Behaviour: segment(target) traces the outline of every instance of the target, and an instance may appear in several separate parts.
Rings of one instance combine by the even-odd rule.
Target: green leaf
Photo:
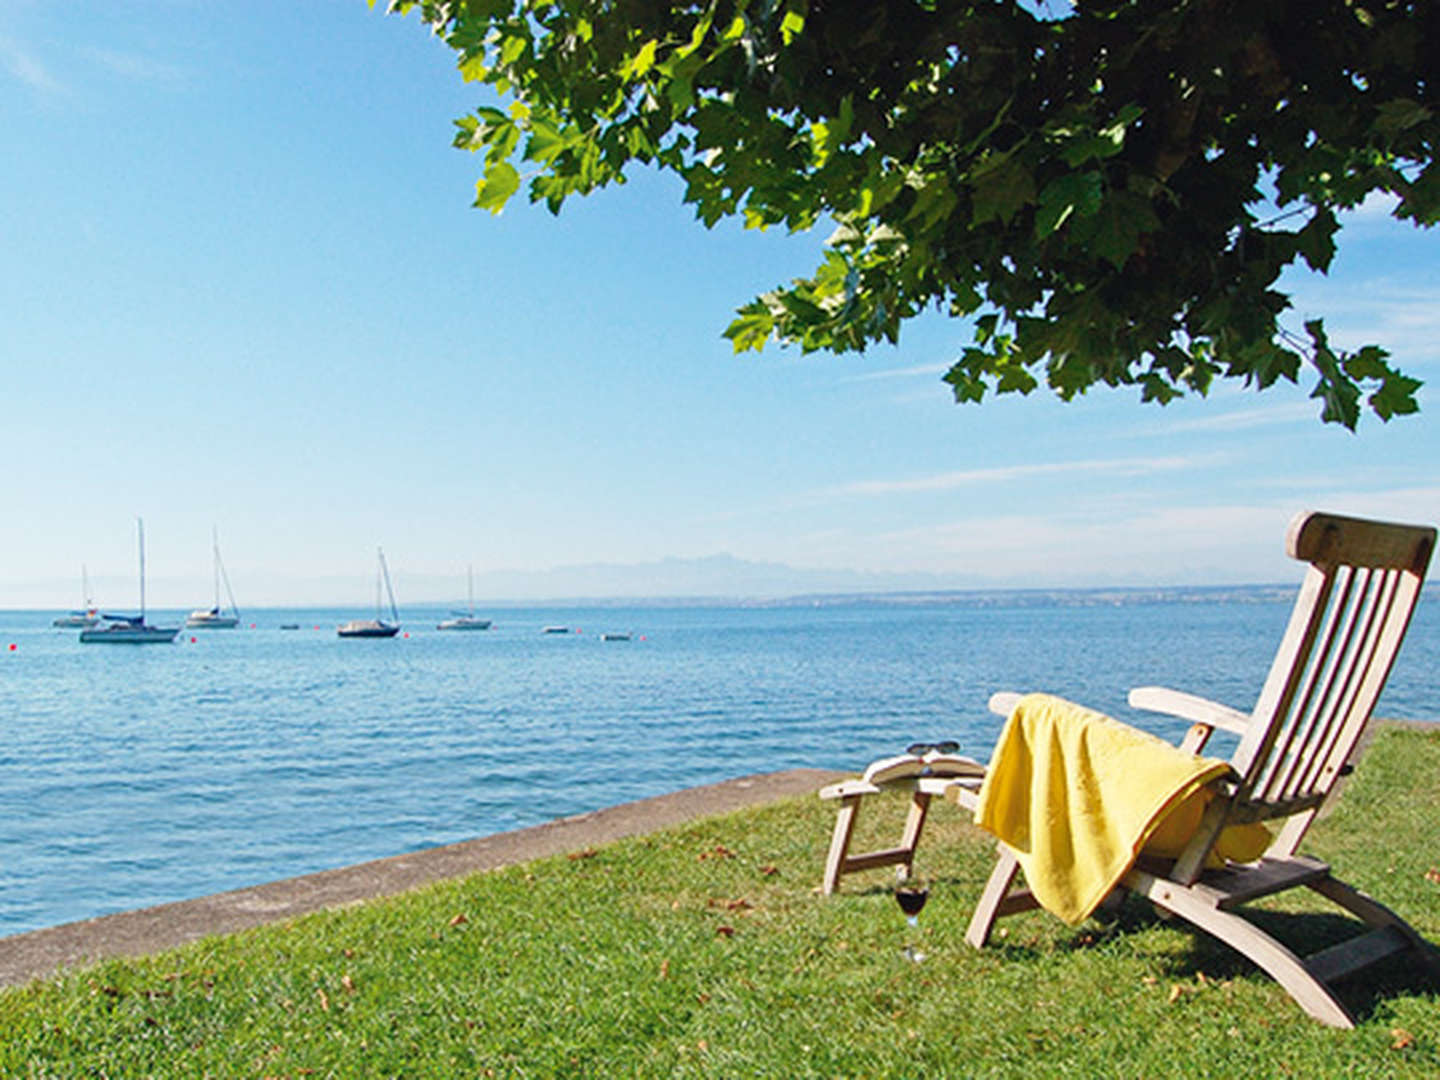
[[[787,11],[783,17],[780,26],[782,41],[788,47],[803,30],[805,25],[805,17],[803,13],[792,9]]]
[[[1375,345],[1368,345],[1343,360],[1343,368],[1347,375],[1356,380],[1377,379],[1385,379],[1392,373],[1389,365],[1384,362],[1389,353]]]
[[[1370,395],[1368,402],[1382,421],[1387,421],[1394,416],[1413,414],[1420,411],[1415,392],[1424,384],[1420,381],[1395,372],[1387,377],[1380,388]]]
[[[1394,135],[1426,122],[1432,118],[1433,113],[1429,108],[1415,101],[1401,98],[1385,102],[1376,109],[1375,130],[1386,135]]]
[[[1336,249],[1334,238],[1340,227],[1334,213],[1323,208],[1315,213],[1307,224],[1294,235],[1299,252],[1311,269],[1322,272],[1327,271],[1333,259]]]
[[[507,161],[499,161],[489,165],[484,176],[477,184],[474,206],[481,209],[487,209],[493,214],[500,213],[504,206],[519,188],[520,181],[519,172]]]
[[[1064,175],[1048,183],[1040,194],[1039,205],[1035,220],[1034,233],[1037,240],[1042,240],[1062,228],[1072,213],[1085,217],[1093,215],[1101,204],[1101,176],[1094,171]]]
[[[654,67],[659,41],[651,40],[645,43],[630,60],[622,68],[620,73],[622,78],[627,80],[645,75]]]
[[[528,38],[518,35],[503,37],[499,50],[499,59],[502,66],[512,66],[524,55],[529,44]]]
[[[534,119],[530,124],[524,157],[528,160],[544,163],[548,162],[566,149],[571,143],[571,138],[561,133],[556,124],[548,119]]]
[[[733,352],[738,353],[750,350],[760,352],[774,331],[775,325],[775,318],[766,305],[757,301],[738,310],[739,317],[732,321],[723,333],[724,337],[732,342]]]
[[[973,224],[980,224],[996,218],[1007,224],[1020,209],[1035,202],[1035,190],[1032,174],[1019,162],[1007,157],[1004,161],[979,173],[972,181]]]
[[[1092,220],[1076,226],[1074,240],[1083,243],[1117,269],[1123,268],[1131,256],[1139,249],[1142,236],[1161,230],[1162,226],[1147,201],[1129,192],[1114,192],[1103,204]]]

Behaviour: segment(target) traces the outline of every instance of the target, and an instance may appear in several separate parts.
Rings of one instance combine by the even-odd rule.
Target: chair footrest
[[[1389,957],[1412,948],[1414,944],[1407,935],[1396,926],[1385,926],[1344,941],[1313,954],[1304,961],[1306,969],[1316,978],[1325,983],[1329,983],[1369,967]]]

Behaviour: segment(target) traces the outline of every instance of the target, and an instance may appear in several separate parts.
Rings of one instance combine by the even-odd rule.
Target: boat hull
[[[338,636],[344,638],[392,638],[399,632],[399,625],[386,624],[377,620],[355,620],[337,627]]]
[[[185,628],[212,629],[233,629],[239,624],[238,616],[213,616],[207,613],[200,615],[193,615],[187,618],[185,624]]]
[[[117,625],[88,628],[81,631],[78,639],[83,643],[130,644],[172,643],[179,632],[179,627],[171,628],[144,626]]]
[[[85,614],[72,614],[58,617],[52,622],[52,626],[67,628],[86,628],[96,626],[100,621],[98,617]]]
[[[492,620],[465,616],[442,621],[437,626],[437,630],[452,630],[456,631],[479,630],[489,630],[492,625]]]

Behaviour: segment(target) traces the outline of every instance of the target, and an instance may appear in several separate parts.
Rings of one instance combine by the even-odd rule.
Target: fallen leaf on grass
[[[1426,880],[1434,884],[1440,885],[1440,867],[1432,867],[1426,872],[1424,876]]]
[[[723,845],[716,845],[711,849],[700,853],[698,857],[698,861],[703,861],[711,858],[724,859],[733,857],[734,853]]]
[[[566,857],[571,861],[576,861],[591,858],[598,854],[598,850],[592,847],[588,847],[579,851],[570,853]]]
[[[728,938],[732,938],[735,932],[733,927],[725,924],[716,927],[716,935]]]
[[[329,1010],[329,1000],[323,988],[317,988],[317,996],[322,1010],[328,1012]]]
[[[1391,1048],[1397,1050],[1406,1050],[1414,1045],[1414,1036],[1405,1029],[1397,1027],[1391,1030],[1392,1041]]]
[[[468,917],[462,912],[455,915],[449,920],[448,925],[454,927],[468,923]]]
[[[659,971],[659,978],[664,979],[668,978],[670,965],[668,958],[662,960]]]
[[[1173,984],[1168,995],[1167,1002],[1173,1004],[1186,994],[1188,988],[1181,984]]]
[[[780,871],[779,868],[773,865],[766,865],[761,867],[760,868],[760,873],[765,876],[774,876],[779,875]]]
[[[350,974],[344,974],[341,978],[340,982],[343,989],[348,993],[355,993],[356,989]]]
[[[744,912],[752,909],[753,905],[745,898],[728,899],[712,897],[707,903],[707,907],[716,908],[722,907],[727,910]]]

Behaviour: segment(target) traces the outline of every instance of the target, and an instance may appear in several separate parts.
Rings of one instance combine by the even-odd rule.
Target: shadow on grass
[[[1192,943],[1184,952],[1153,955],[1163,965],[1165,976],[1178,980],[1194,979],[1198,974],[1216,982],[1238,977],[1270,977],[1248,958],[1209,934],[1176,917],[1166,917],[1144,900],[1129,896],[1113,920],[1080,928],[1055,945],[1059,950],[1084,951],[1142,931],[1164,927],[1189,936]],[[1423,963],[1418,962],[1413,953],[1401,953],[1334,984],[1332,989],[1359,1023],[1369,1018],[1390,998],[1440,992],[1440,979]],[[1369,928],[1354,918],[1326,912],[1285,912],[1244,906],[1236,912],[1296,954],[1303,957],[1366,932]],[[1017,958],[1035,950],[1021,946],[1013,950]]]

